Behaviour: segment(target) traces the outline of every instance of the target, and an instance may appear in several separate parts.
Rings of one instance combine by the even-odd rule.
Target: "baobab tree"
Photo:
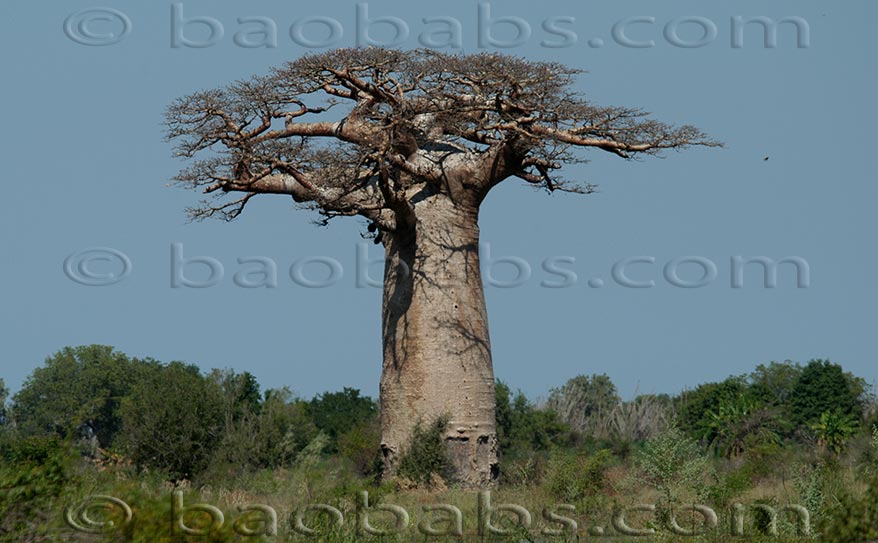
[[[176,100],[166,112],[169,139],[177,141],[177,155],[193,161],[174,178],[180,183],[213,196],[190,210],[192,218],[235,219],[255,195],[282,194],[318,212],[324,224],[335,217],[361,217],[385,252],[382,312],[383,366],[380,388],[382,440],[385,474],[393,475],[416,424],[444,415],[448,421],[444,437],[456,480],[468,485],[489,484],[498,473],[494,380],[486,310],[479,261],[479,208],[490,190],[504,180],[515,178],[548,191],[593,192],[593,185],[567,181],[558,174],[562,165],[583,161],[577,152],[591,147],[627,159],[695,145],[718,145],[693,126],[672,126],[651,119],[639,108],[595,106],[573,88],[578,70],[554,62],[536,62],[500,54],[451,55],[429,50],[405,51],[359,47],[307,55],[269,72],[216,90],[201,91]]]

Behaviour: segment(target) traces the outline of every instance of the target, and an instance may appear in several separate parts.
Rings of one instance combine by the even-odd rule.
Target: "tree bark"
[[[485,486],[497,478],[498,470],[494,381],[484,293],[479,264],[478,203],[456,203],[448,196],[426,187],[421,195],[413,199],[415,220],[413,225],[400,228],[383,239],[386,251],[383,306],[383,344],[384,358],[380,389],[383,456],[386,476],[395,476],[400,458],[409,447],[412,431],[417,423],[427,424],[445,414],[449,421],[443,436],[452,469],[452,478],[467,486]]]

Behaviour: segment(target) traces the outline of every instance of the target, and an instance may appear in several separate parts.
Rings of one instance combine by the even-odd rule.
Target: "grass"
[[[811,464],[813,458],[805,451],[792,463],[762,457],[761,461],[775,468],[770,475],[753,471],[746,460],[710,459],[710,471],[689,487],[675,489],[672,507],[680,532],[694,529],[702,535],[684,536],[653,512],[632,510],[638,505],[660,503],[665,496],[654,488],[631,483],[632,464],[603,454],[577,456],[561,450],[550,456],[538,482],[501,485],[485,493],[458,488],[400,490],[394,483],[377,484],[357,474],[350,464],[334,457],[311,460],[305,467],[240,474],[224,481],[169,484],[158,474],[135,473],[129,468],[97,471],[90,467],[78,467],[76,490],[66,492],[56,506],[78,504],[95,494],[114,496],[130,505],[135,520],[125,527],[120,514],[94,509],[95,519],[116,521],[117,529],[97,538],[59,529],[65,540],[146,543],[262,541],[319,541],[329,543],[387,541],[578,541],[603,535],[619,541],[644,539],[626,534],[625,525],[634,530],[652,530],[651,539],[717,542],[741,541],[741,535],[734,533],[736,504],[744,506],[743,534],[747,539],[779,541],[812,540],[796,526],[791,515],[781,514],[777,521],[777,536],[770,535],[770,518],[754,504],[778,508],[792,504],[807,504],[814,524],[829,513],[835,497],[845,492],[862,493],[868,488],[853,463]],[[176,512],[187,527],[204,536],[185,536],[173,530],[173,493],[182,492],[183,509]],[[703,516],[691,512],[693,504],[707,504],[717,513],[716,526],[705,530]],[[206,512],[207,505],[223,512],[222,526]]]

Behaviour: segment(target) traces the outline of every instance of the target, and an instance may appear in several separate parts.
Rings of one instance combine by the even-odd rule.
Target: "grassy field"
[[[446,455],[442,417],[419,427],[402,456],[396,477],[382,476],[378,403],[350,388],[304,400],[283,389],[261,391],[253,376],[228,370],[205,373],[190,365],[131,359],[105,346],[66,349],[46,361],[10,400],[0,380],[0,543],[68,542],[130,543],[324,541],[510,541],[657,540],[678,541],[824,541],[828,543],[867,543],[878,539],[878,402],[867,383],[825,360],[763,364],[749,374],[697,386],[678,395],[645,395],[623,401],[607,376],[576,376],[538,404],[498,382],[496,419],[501,465],[499,481],[482,491],[456,485]]]
[[[418,485],[408,479],[381,483],[358,475],[348,459],[324,455],[301,456],[291,468],[232,474],[224,478],[169,482],[164,474],[143,472],[123,461],[90,462],[58,451],[34,463],[19,484],[31,487],[16,499],[32,501],[33,509],[7,507],[4,524],[8,529],[16,514],[23,525],[11,541],[82,541],[156,543],[191,541],[314,541],[337,542],[372,541],[573,541],[604,538],[622,540],[738,541],[742,539],[850,541],[833,522],[845,524],[843,503],[866,502],[871,488],[874,513],[874,487],[867,482],[868,470],[855,458],[868,453],[866,443],[854,444],[850,453],[839,458],[814,451],[773,450],[727,459],[695,455],[679,446],[680,435],[672,435],[663,449],[636,448],[623,457],[595,445],[508,460],[502,482],[486,492],[453,487],[434,474],[429,482]],[[808,513],[807,521],[789,506],[802,506]],[[8,466],[2,470],[7,483],[12,471]]]

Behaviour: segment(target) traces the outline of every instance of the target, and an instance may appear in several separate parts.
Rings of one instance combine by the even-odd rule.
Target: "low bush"
[[[819,530],[822,540],[827,543],[859,543],[878,540],[878,475],[869,481],[866,492],[859,496],[849,490],[843,491],[837,498],[837,502],[819,522]]]
[[[439,416],[432,423],[425,425],[419,422],[414,429],[409,446],[400,459],[398,471],[398,475],[419,484],[429,485],[436,475],[444,479],[449,479],[451,466],[445,446],[444,433],[448,423],[448,416]]]
[[[550,458],[546,470],[544,484],[549,492],[553,497],[569,503],[580,502],[586,498],[601,495],[604,489],[605,477],[605,472],[612,460],[612,456],[609,450],[601,450],[592,455],[586,455],[560,451],[554,452]]]
[[[32,437],[16,441],[4,439],[0,446],[0,521],[0,542],[21,543],[59,541],[57,532],[60,527],[61,516],[56,514],[61,508],[62,497],[75,490],[77,486],[71,465],[72,461],[69,445],[55,437],[43,438]]]
[[[368,423],[359,424],[337,438],[338,449],[341,456],[351,461],[357,473],[365,477],[376,479],[380,477],[382,466],[382,458],[380,450],[380,427],[375,420]]]

